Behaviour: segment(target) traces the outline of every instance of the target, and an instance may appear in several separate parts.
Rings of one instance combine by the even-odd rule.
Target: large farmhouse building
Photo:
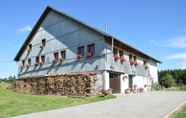
[[[140,89],[146,89],[151,87],[152,83],[157,83],[158,81],[157,65],[160,61],[119,40],[111,35],[96,29],[72,17],[54,9],[50,7],[47,7],[44,12],[41,16],[24,43],[15,58],[18,65],[18,78],[28,78],[40,76],[59,75],[77,73],[95,73],[97,81],[95,86],[105,90],[112,89],[114,93],[125,93],[129,89],[135,88]]]

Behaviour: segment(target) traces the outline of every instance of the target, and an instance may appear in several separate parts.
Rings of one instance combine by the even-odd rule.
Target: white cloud
[[[182,37],[177,37],[172,39],[167,42],[168,43],[164,45],[168,47],[181,48],[186,48],[186,36],[180,36]]]
[[[150,40],[150,43],[154,45],[154,46],[163,47],[179,48],[186,48],[186,36],[182,36],[174,38],[173,38],[169,40],[162,42],[164,41],[158,42],[155,40]]]
[[[167,56],[166,60],[175,60],[179,61],[186,62],[186,52],[182,52],[184,53],[178,53],[172,54],[168,56]]]
[[[29,25],[27,25],[23,27],[18,29],[17,32],[20,33],[30,32],[32,29],[33,28]]]

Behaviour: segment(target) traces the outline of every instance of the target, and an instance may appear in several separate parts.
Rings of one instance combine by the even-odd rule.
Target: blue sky
[[[91,0],[47,0],[21,0],[17,1],[7,0],[5,1],[1,1],[0,6],[0,12],[1,16],[0,23],[1,28],[0,29],[0,76],[7,76],[13,74],[17,74],[17,68],[15,63],[13,59],[25,39],[43,11],[47,5],[52,6],[60,10],[101,30],[105,30],[105,24],[108,24],[108,32],[113,35],[117,37],[131,45],[164,62],[158,68],[161,69],[186,68],[186,17],[185,13],[186,9],[186,0],[134,0]]]

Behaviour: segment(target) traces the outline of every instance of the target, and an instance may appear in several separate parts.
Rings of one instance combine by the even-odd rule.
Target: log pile
[[[95,93],[94,87],[96,79],[95,80],[96,76],[94,75],[87,75],[77,74],[75,75],[65,75],[47,76],[40,77],[24,78],[19,79],[16,81],[15,90],[18,92],[26,93],[30,93],[40,95],[53,95],[72,96],[86,96],[91,95]]]

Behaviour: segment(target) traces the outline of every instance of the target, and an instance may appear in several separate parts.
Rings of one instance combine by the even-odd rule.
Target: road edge
[[[177,111],[181,109],[186,103],[186,101],[185,101],[181,103],[177,106],[176,105],[176,109],[175,107],[171,112],[167,113],[165,117],[163,118],[171,118],[172,114]]]

